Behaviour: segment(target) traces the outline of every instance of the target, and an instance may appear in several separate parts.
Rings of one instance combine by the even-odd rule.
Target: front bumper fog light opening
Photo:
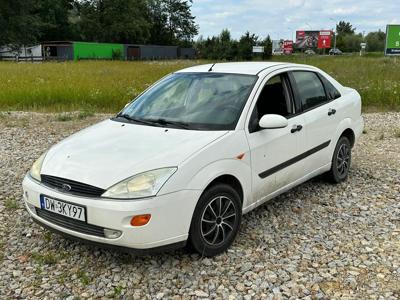
[[[122,232],[118,230],[108,229],[104,229],[104,236],[109,239],[115,239],[119,238],[122,234]]]

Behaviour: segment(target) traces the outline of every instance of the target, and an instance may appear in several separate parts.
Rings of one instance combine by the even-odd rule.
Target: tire
[[[192,219],[189,235],[189,242],[194,250],[203,256],[209,257],[217,255],[226,251],[232,244],[239,230],[241,221],[242,211],[240,197],[236,190],[229,185],[220,183],[213,186],[207,189],[200,198],[196,206]]]
[[[339,183],[347,180],[349,171],[351,164],[351,145],[349,140],[346,136],[341,136],[337,144],[333,154],[331,170],[327,174],[329,180],[334,183]]]

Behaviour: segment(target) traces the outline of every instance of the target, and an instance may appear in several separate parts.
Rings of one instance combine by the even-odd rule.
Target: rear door
[[[306,136],[304,143],[304,176],[309,173],[330,163],[331,159],[331,155],[328,150],[337,127],[337,107],[336,100],[331,98],[327,93],[326,89],[321,77],[317,72],[302,70],[300,71],[291,71],[290,77],[297,103],[300,103],[304,120],[304,128]]]

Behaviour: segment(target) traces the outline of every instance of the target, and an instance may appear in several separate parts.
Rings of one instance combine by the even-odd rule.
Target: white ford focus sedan
[[[100,244],[147,253],[151,249],[165,249],[189,244],[202,255],[213,256],[224,251],[232,244],[239,230],[242,215],[278,195],[324,172],[332,182],[341,182],[347,179],[351,161],[351,150],[363,129],[360,95],[354,89],[343,86],[323,71],[312,66],[283,63],[252,62],[248,63],[225,63],[192,67],[169,75],[159,81],[126,106],[118,115],[81,131],[52,147],[35,162],[23,181],[23,195],[27,209],[34,221],[49,229],[66,235]]]

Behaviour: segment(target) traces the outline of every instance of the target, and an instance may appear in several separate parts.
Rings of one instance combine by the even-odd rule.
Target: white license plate
[[[85,207],[59,200],[50,198],[46,196],[42,195],[40,197],[40,203],[41,209],[45,210],[61,215],[74,219],[86,222],[86,214]]]

